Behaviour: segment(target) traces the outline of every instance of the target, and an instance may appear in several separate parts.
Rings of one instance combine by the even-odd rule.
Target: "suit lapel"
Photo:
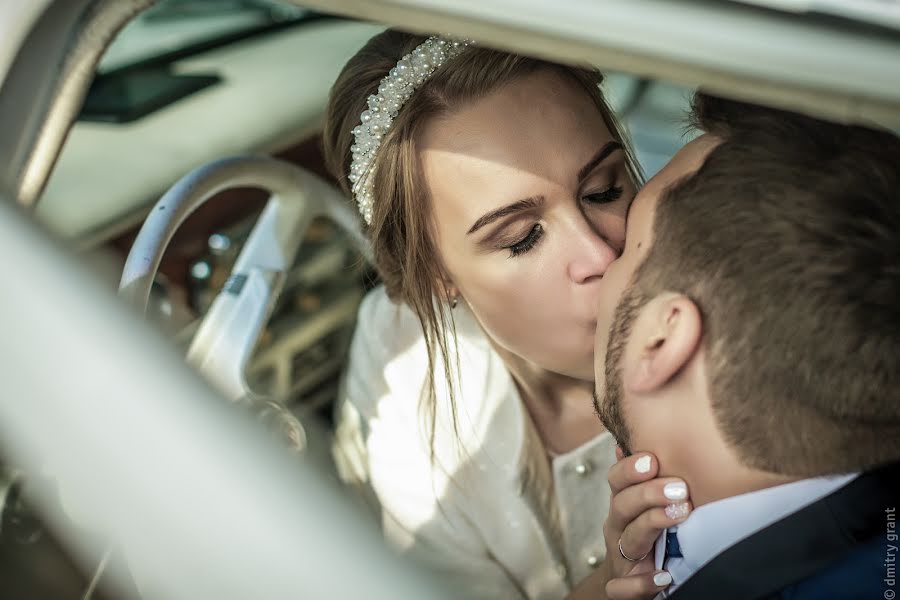
[[[864,474],[839,490],[739,542],[719,555],[698,571],[672,594],[672,600],[690,599],[695,600],[728,598],[732,600],[765,598],[794,583],[810,577],[843,556],[857,545],[884,531],[884,511],[886,507],[895,506],[900,495],[900,463],[893,463]]]

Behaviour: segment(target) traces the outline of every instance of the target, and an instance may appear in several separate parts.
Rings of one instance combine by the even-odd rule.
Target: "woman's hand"
[[[609,514],[604,525],[606,552],[603,568],[608,577],[605,589],[608,600],[642,600],[652,598],[671,584],[671,577],[664,571],[656,570],[654,562],[654,544],[661,531],[685,521],[691,510],[686,484],[678,478],[657,478],[658,464],[656,457],[648,453],[640,453],[627,457],[617,448],[617,463],[609,469],[608,479],[612,494]]]

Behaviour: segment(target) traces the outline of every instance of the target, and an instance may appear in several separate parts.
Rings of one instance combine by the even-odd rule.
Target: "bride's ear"
[[[663,294],[651,300],[635,321],[633,339],[638,345],[639,354],[624,374],[626,389],[639,394],[657,391],[675,377],[691,360],[699,347],[702,336],[702,317],[696,304],[688,297],[678,294]]]
[[[442,275],[439,279],[437,283],[436,289],[441,299],[452,306],[459,300],[459,291],[453,282],[449,275]]]

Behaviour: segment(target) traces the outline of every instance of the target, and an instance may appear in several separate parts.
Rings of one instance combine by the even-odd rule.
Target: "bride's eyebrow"
[[[544,196],[533,196],[515,202],[488,213],[479,218],[473,225],[467,233],[469,235],[490,224],[503,217],[525,210],[530,210],[540,207],[545,201]]]
[[[536,196],[520,200],[483,215],[474,223],[467,233],[469,235],[505,216],[518,212],[539,207],[546,199],[542,196]],[[621,142],[611,141],[600,148],[596,154],[581,167],[578,173],[578,181],[582,182],[590,175],[592,171],[612,153],[622,148]]]
[[[614,141],[610,141],[603,146],[578,172],[577,180],[582,183],[599,164],[603,162],[607,157],[615,151],[621,149],[622,145],[618,142]]]

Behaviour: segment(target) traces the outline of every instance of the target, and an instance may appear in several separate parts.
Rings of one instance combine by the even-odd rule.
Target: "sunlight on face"
[[[547,69],[516,80],[445,118],[431,122],[420,139],[423,171],[433,207],[437,246],[454,287],[468,304],[484,329],[499,346],[542,369],[587,380],[593,379],[593,348],[601,278],[624,245],[624,215],[635,193],[620,145],[614,141],[592,99],[577,83]]]

